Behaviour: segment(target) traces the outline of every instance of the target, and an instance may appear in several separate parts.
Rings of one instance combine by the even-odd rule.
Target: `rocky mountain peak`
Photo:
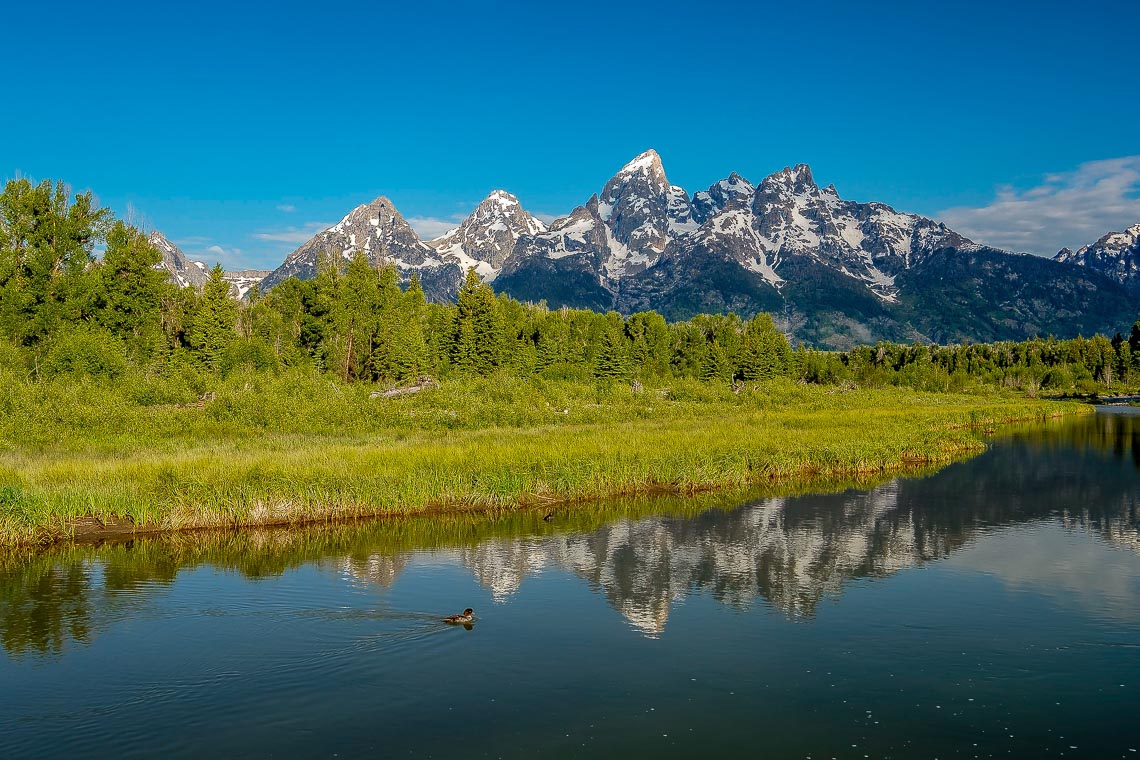
[[[389,198],[381,196],[370,202],[356,207],[338,223],[316,234],[287,257],[284,263],[270,274],[260,285],[264,292],[291,276],[306,279],[316,276],[321,258],[330,256],[350,259],[363,252],[373,265],[394,264],[405,281],[414,272],[418,274],[427,297],[439,300],[447,299],[463,276],[459,264],[438,259],[434,250],[421,241]]]
[[[1053,260],[1086,267],[1109,277],[1135,293],[1140,293],[1140,223],[1128,227],[1122,232],[1110,232],[1093,243],[1083,246],[1075,252],[1068,248],[1060,250]]]
[[[751,203],[757,189],[747,180],[734,171],[726,178],[721,180],[713,185],[706,191],[698,191],[693,198],[693,212],[697,221],[702,223],[717,213],[726,210],[747,208]]]
[[[503,190],[493,190],[457,228],[427,243],[446,259],[454,259],[464,270],[473,267],[484,280],[492,280],[511,253],[518,239],[524,235],[533,235],[546,231],[546,226],[523,208],[517,197]]]
[[[148,241],[159,250],[162,255],[162,263],[156,267],[166,272],[169,279],[181,288],[189,287],[200,288],[204,285],[209,276],[208,269],[204,263],[191,261],[181,249],[167,238],[162,232],[155,230],[148,235]]]
[[[620,259],[638,260],[639,265],[651,265],[662,252],[673,237],[696,228],[691,202],[684,190],[670,185],[659,156],[654,150],[649,150],[634,158],[606,183],[598,200],[598,214],[605,223],[614,243],[612,253]],[[624,271],[624,267],[610,268],[614,272]]]
[[[782,195],[789,194],[819,196],[821,191],[815,183],[810,167],[806,164],[798,164],[793,167],[785,167],[780,171],[766,177],[758,188],[758,192],[771,195],[777,194]]]

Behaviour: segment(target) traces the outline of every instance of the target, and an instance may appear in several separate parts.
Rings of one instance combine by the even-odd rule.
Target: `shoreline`
[[[771,421],[701,419],[653,425],[626,423],[558,429],[471,431],[442,442],[410,441],[406,449],[430,448],[436,458],[396,473],[404,482],[459,461],[468,468],[435,484],[436,498],[411,498],[414,489],[397,487],[369,494],[372,500],[337,498],[315,487],[257,494],[239,469],[219,474],[217,483],[197,484],[213,501],[194,502],[192,488],[168,503],[155,502],[139,512],[159,519],[139,520],[114,504],[97,509],[99,491],[95,485],[57,497],[38,522],[0,534],[0,549],[25,548],[35,550],[68,543],[95,543],[161,534],[423,518],[560,508],[622,497],[689,495],[735,489],[825,488],[829,482],[893,475],[949,463],[985,449],[984,437],[995,432],[994,428],[1094,412],[1091,407],[1075,404],[1061,408],[1047,401],[979,399],[976,406],[927,428],[912,423],[898,439],[877,439],[875,426],[866,423],[850,429],[850,437],[838,435],[827,414]],[[339,473],[341,490],[352,492],[353,472],[373,476],[367,465],[400,455],[399,446],[315,449],[315,453],[334,462],[353,453],[360,461],[345,464]],[[536,453],[525,444],[535,438],[595,447],[578,459],[538,462],[518,457]],[[737,433],[787,433],[795,427],[826,431],[775,449],[732,438],[733,423]],[[125,475],[115,468],[100,488],[123,486],[128,504],[132,491],[141,498],[148,462],[132,468],[128,459]],[[648,447],[631,455],[612,439],[621,434],[661,437],[670,447],[656,451]],[[504,453],[472,466],[468,450],[486,446],[488,436]],[[179,483],[169,462],[159,461],[159,482]],[[718,434],[710,438],[700,424],[712,424]],[[891,421],[907,409],[882,411]],[[625,455],[627,461],[613,459],[615,452]]]

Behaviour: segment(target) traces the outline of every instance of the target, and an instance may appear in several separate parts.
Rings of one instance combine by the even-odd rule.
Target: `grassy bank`
[[[981,448],[985,427],[1079,411],[1085,407],[1007,397],[928,394],[905,390],[848,390],[775,381],[734,393],[726,386],[679,381],[634,395],[626,385],[600,389],[592,385],[501,377],[459,382],[398,399],[370,399],[368,387],[336,385],[320,375],[292,374],[194,382],[143,378],[114,384],[8,382],[0,393],[0,545],[43,543],[67,537],[87,518],[154,529],[263,525],[375,515],[408,515],[434,511],[497,509],[665,490],[682,492],[811,477],[829,478],[886,472],[923,463],[941,463]]]

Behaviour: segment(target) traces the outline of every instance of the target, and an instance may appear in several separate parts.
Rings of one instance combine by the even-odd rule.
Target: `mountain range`
[[[202,288],[209,278],[209,268],[204,262],[193,261],[175,244],[158,231],[152,231],[148,236],[148,240],[162,255],[162,261],[156,268],[166,272],[169,279],[180,287]],[[237,299],[243,298],[252,288],[259,285],[270,272],[258,270],[225,271],[224,277],[230,284],[230,295]]]
[[[1140,286],[1140,224],[1076,251],[1062,250],[1053,260],[979,245],[932,219],[897,211],[884,203],[843,200],[832,185],[820,188],[807,164],[782,169],[754,185],[736,173],[693,195],[668,181],[659,155],[651,149],[631,160],[582,205],[547,225],[525,210],[515,195],[496,189],[458,227],[433,240],[422,241],[389,199],[382,197],[354,209],[340,221],[303,244],[260,283],[263,292],[290,277],[314,277],[322,256],[350,258],[362,251],[375,265],[394,264],[405,281],[417,274],[429,299],[452,300],[469,267],[495,288],[520,300],[628,313],[652,309],[671,319],[685,319],[702,312],[771,313],[793,341],[836,349],[877,340],[946,342],[1016,339],[1049,334],[1061,337],[1124,330],[1135,318]]]

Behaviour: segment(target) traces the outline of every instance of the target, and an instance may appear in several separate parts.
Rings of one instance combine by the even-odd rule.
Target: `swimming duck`
[[[554,512],[550,512],[544,516],[543,520],[547,522],[552,522],[554,518]]]
[[[466,608],[462,613],[449,616],[442,618],[443,622],[450,624],[461,625],[468,625],[472,623],[473,619],[473,608]]]

